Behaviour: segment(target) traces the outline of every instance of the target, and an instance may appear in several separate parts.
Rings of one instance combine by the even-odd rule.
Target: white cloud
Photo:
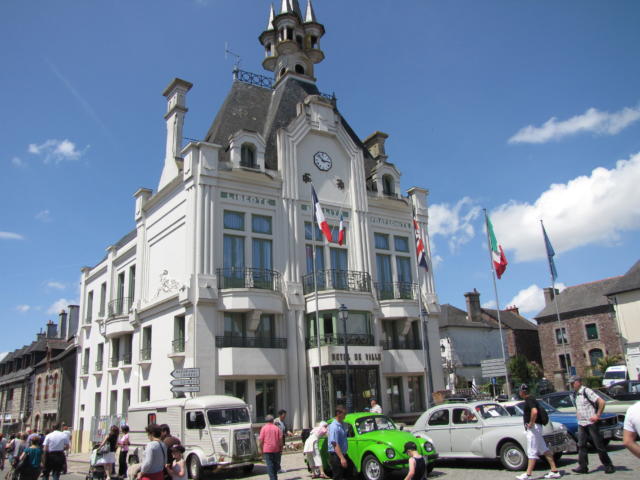
[[[29,311],[31,308],[31,306],[30,305],[22,304],[17,306],[16,305],[16,310],[21,313],[25,313]]]
[[[62,140],[50,139],[39,145],[35,144],[30,144],[28,147],[28,152],[35,155],[43,157],[45,164],[53,162],[57,164],[63,161],[70,161],[77,160],[86,152],[89,147],[87,146],[82,150],[78,150],[75,144],[67,139]]]
[[[555,116],[551,118],[539,127],[529,125],[521,129],[509,139],[508,143],[544,143],[584,132],[590,132],[603,135],[615,135],[636,121],[640,120],[640,106],[632,108],[626,107],[619,111],[612,113],[600,111],[594,108],[590,108],[584,113],[559,122]]]
[[[46,209],[39,212],[35,215],[35,219],[46,223],[47,222],[51,222],[52,220],[49,209]]]
[[[56,301],[47,309],[47,313],[53,315],[57,315],[63,310],[67,310],[68,305],[76,305],[79,303],[74,300],[68,300],[64,298],[61,298]]]
[[[11,163],[16,167],[24,167],[26,166],[26,162],[25,162],[20,158],[16,156],[15,156],[11,158]]]
[[[25,238],[20,234],[12,232],[4,232],[0,231],[0,239],[19,240],[21,240]]]
[[[495,300],[491,300],[482,304],[481,307],[487,309],[495,309],[496,307],[496,302]]]
[[[438,269],[439,265],[444,261],[443,257],[439,255],[432,255],[431,260],[431,264],[434,270],[437,269]]]
[[[511,300],[507,305],[510,306],[514,306],[518,307],[520,313],[524,315],[531,314],[536,314],[542,310],[545,305],[543,288],[535,284],[533,284],[528,287],[519,291]],[[556,283],[556,288],[560,291],[564,290],[567,287],[562,283]]]
[[[515,252],[515,261],[528,261],[547,258],[540,226],[540,219],[544,220],[545,227],[556,254],[590,244],[614,244],[618,242],[621,232],[640,229],[640,156],[637,152],[627,160],[619,160],[613,169],[599,167],[593,170],[589,176],[580,176],[564,184],[553,184],[532,204],[512,201],[499,207],[491,215],[497,238],[504,248]]]
[[[440,235],[447,236],[450,250],[453,252],[460,246],[471,240],[475,234],[475,230],[473,226],[473,221],[479,216],[481,209],[470,197],[464,197],[453,206],[446,204],[434,204],[429,207],[429,232],[433,235]]]
[[[55,289],[62,290],[66,288],[65,284],[64,284],[60,282],[53,281],[49,281],[46,285],[47,287]]]

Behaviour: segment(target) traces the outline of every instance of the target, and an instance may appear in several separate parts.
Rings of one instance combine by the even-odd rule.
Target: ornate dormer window
[[[389,196],[395,196],[395,184],[394,180],[392,176],[388,174],[386,174],[382,176],[382,178],[383,194]]]
[[[229,149],[230,151],[230,158],[233,168],[248,168],[262,171],[266,168],[264,159],[266,144],[262,135],[256,132],[244,130],[240,130],[230,137]]]

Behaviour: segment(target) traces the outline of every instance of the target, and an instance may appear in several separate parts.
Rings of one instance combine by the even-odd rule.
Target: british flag
[[[413,213],[413,223],[415,235],[416,245],[416,250],[418,265],[423,266],[427,272],[428,270],[428,264],[426,258],[424,243],[422,239],[421,231],[417,219],[415,211]]]

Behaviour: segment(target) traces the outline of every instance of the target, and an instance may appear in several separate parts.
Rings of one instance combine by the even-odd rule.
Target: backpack
[[[598,411],[598,403],[591,400],[587,394],[587,390],[595,394],[595,393],[591,388],[585,387],[582,394],[581,395],[592,405],[596,412]],[[576,399],[578,394],[576,392]],[[606,407],[606,403],[605,401],[605,405]],[[604,409],[603,407],[603,411],[604,413]]]
[[[549,423],[549,418],[548,413],[544,407],[537,402],[537,406],[539,422],[535,422],[540,424],[543,425],[548,425]]]

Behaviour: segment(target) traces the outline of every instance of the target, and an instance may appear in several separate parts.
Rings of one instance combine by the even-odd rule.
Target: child
[[[173,480],[187,480],[187,472],[185,464],[185,461],[183,457],[185,449],[182,445],[176,444],[171,448],[171,452],[174,460],[171,466],[167,470]]]
[[[426,475],[426,462],[422,455],[417,450],[417,445],[413,442],[407,442],[404,446],[404,451],[409,457],[409,470],[404,480],[422,480]]]

